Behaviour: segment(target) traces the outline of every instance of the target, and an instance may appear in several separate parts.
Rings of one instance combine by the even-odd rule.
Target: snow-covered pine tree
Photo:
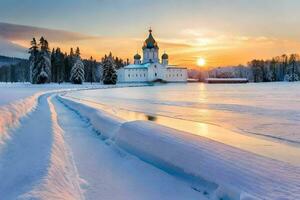
[[[298,67],[297,66],[299,58],[300,57],[296,54],[291,54],[289,58],[288,65],[284,79],[286,81],[290,81],[288,82],[295,81],[299,81],[299,79],[297,69]]]
[[[69,57],[67,53],[65,51],[64,58],[64,67],[65,65],[64,71],[64,75],[63,79],[65,82],[69,82],[70,80],[70,73],[71,69],[70,71]]]
[[[39,53],[39,49],[35,38],[33,38],[31,42],[31,47],[29,49],[30,56],[29,59],[29,77],[31,83],[36,83],[37,73],[38,75],[37,62]]]
[[[68,56],[66,53],[65,58],[65,81],[70,81],[71,73],[72,68],[75,62],[75,55],[73,49],[74,48],[70,48],[70,52]]]
[[[103,81],[103,64],[102,66],[103,61],[103,59],[101,63],[97,65],[96,72],[96,81],[99,82]]]
[[[42,36],[40,39],[40,50],[38,58],[37,69],[38,74],[37,72],[36,82],[37,84],[48,83],[51,81],[51,58],[48,43]]]
[[[110,52],[109,56],[105,56],[102,62],[103,72],[102,79],[104,84],[116,84],[117,80],[116,67],[116,65],[113,58],[111,53]]]
[[[51,56],[51,69],[52,77],[51,81],[53,82],[57,82],[59,83],[64,81],[65,65],[64,59],[65,55],[61,52],[60,48],[56,48],[56,50],[53,49]]]
[[[64,57],[65,59],[64,53],[61,52],[60,48],[57,48],[56,51],[56,55],[57,63],[56,63],[58,67],[57,72],[57,76],[56,78],[58,83],[60,83],[64,81],[65,68]]]
[[[79,47],[77,47],[75,53],[75,57],[78,57],[76,58],[80,57],[80,51]]]
[[[272,81],[276,81],[276,60],[273,58],[270,62],[269,70],[268,74],[269,76],[269,80]]]
[[[84,81],[84,65],[82,61],[81,61],[80,58],[76,59],[75,63],[72,68],[71,72],[71,76],[70,79],[73,84],[82,84]]]
[[[53,47],[51,54],[51,81],[53,82],[57,82],[56,79],[56,67],[55,62],[56,64],[56,57],[55,50]]]
[[[74,84],[81,84],[83,83],[85,79],[84,80],[85,75],[84,70],[84,65],[80,58],[80,51],[78,47],[77,47],[75,55],[75,62],[71,70],[71,74],[70,81]]]
[[[94,60],[92,56],[91,56],[89,60],[86,60],[85,69],[86,77],[85,81],[89,81],[92,85],[93,82],[97,82],[97,78],[99,82],[99,78],[96,77],[99,77],[99,67],[96,61],[97,60]]]

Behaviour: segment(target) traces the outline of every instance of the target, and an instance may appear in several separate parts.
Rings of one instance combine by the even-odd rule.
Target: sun
[[[203,58],[198,58],[197,61],[197,65],[200,66],[204,66],[206,64],[206,60]]]

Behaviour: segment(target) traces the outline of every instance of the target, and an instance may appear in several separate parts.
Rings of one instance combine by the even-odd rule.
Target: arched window
[[[155,73],[155,77],[157,77],[157,73]]]

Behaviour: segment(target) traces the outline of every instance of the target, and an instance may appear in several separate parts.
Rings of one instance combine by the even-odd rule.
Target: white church
[[[165,52],[161,57],[161,63],[159,57],[159,48],[155,40],[152,35],[152,31],[150,28],[148,37],[145,41],[143,45],[143,58],[141,62],[141,57],[138,53],[134,57],[134,64],[127,65],[123,68],[119,69],[117,73],[118,77],[118,82],[154,82],[158,81],[165,82],[187,82],[187,67],[182,67],[169,65],[168,56]]]

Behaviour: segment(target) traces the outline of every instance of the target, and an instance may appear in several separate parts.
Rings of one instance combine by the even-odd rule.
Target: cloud
[[[42,35],[51,43],[61,44],[66,43],[80,43],[81,41],[85,41],[89,40],[89,41],[97,39],[98,41],[102,37],[84,34],[73,32],[62,30],[51,29],[31,26],[20,25],[0,22],[0,54],[3,55],[27,58],[28,56],[27,50],[29,46],[29,42],[34,36],[38,40]]]
[[[19,45],[13,43],[0,37],[0,55],[10,56],[15,57],[24,58],[28,58],[27,49]]]
[[[50,40],[55,42],[70,41],[84,40],[88,39],[99,38],[96,36],[92,36],[84,34],[67,31],[63,30],[59,30],[43,28],[38,27],[21,25],[6,23],[0,22],[0,37],[11,41],[24,40],[29,40],[34,37],[40,38],[38,37],[43,36],[47,38],[47,40]]]

